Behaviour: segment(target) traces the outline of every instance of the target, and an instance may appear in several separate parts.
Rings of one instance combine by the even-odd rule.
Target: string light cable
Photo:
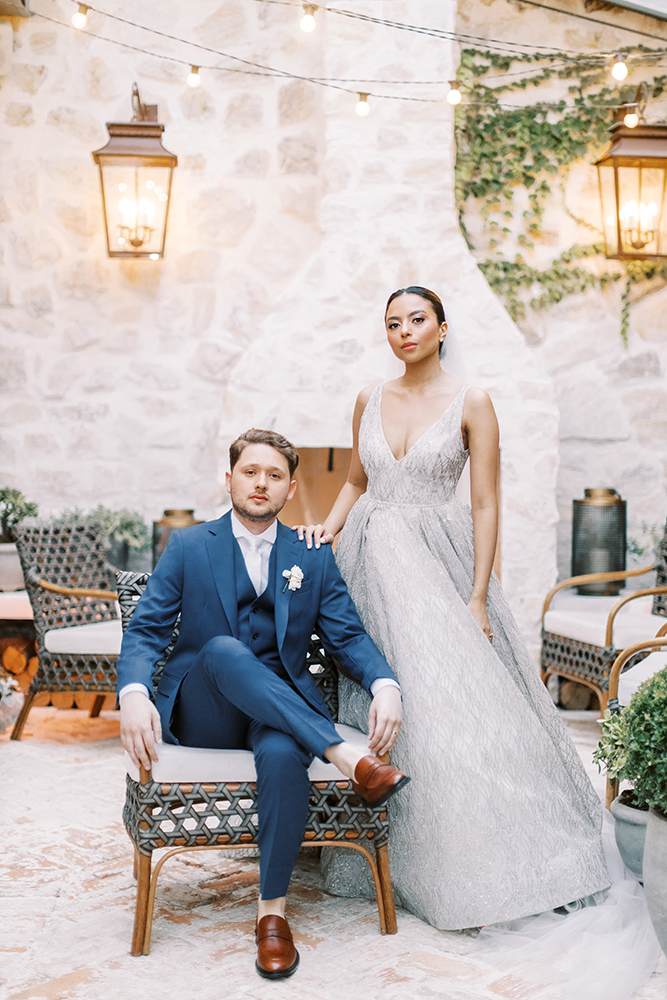
[[[361,79],[337,82],[336,78],[327,78],[301,75],[244,59],[199,43],[139,24],[128,19],[88,6],[87,9],[100,15],[147,32],[242,64],[245,68],[229,67],[218,65],[206,66],[193,64],[192,60],[157,52],[88,30],[73,28],[79,33],[145,55],[188,67],[190,71],[188,81],[194,76],[199,79],[199,70],[299,80],[359,97],[359,89],[342,86],[342,82],[361,82]],[[464,105],[472,107],[494,107],[511,110],[519,110],[529,108],[539,110],[563,110],[567,107],[575,108],[582,105],[567,105],[562,101],[525,104],[511,104],[495,101],[474,101],[466,100]],[[373,93],[367,90],[364,97],[379,100],[398,100],[422,103],[447,103],[447,97],[421,97],[402,94]],[[392,83],[431,85],[445,87],[444,81],[378,81],[371,81],[388,85]],[[42,19],[68,29],[74,27],[65,22],[49,16],[37,10],[31,12]],[[618,104],[590,105],[601,109],[618,108]],[[579,58],[591,58],[587,55],[580,54]],[[261,2],[276,2],[276,0],[261,0]],[[452,91],[450,82],[448,94]]]

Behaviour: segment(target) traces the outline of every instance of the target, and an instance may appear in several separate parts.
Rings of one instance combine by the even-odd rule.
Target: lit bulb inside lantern
[[[314,14],[316,7],[311,5],[304,5],[304,12],[305,12],[300,21],[300,29],[306,33],[310,33],[316,29],[317,25]]]
[[[449,104],[454,106],[459,104],[462,98],[458,82],[456,81],[450,83],[450,90],[447,95],[446,98]]]
[[[72,23],[75,28],[80,29],[84,28],[87,23],[87,13],[90,8],[86,4],[79,3],[77,13],[76,11],[72,17]]]
[[[638,204],[633,200],[629,200],[619,211],[619,218],[622,225],[626,228],[634,228],[638,227],[642,230],[646,231],[651,229],[658,212],[657,204],[652,201],[646,205],[642,202]]]
[[[195,88],[199,86],[201,82],[201,78],[199,74],[199,67],[192,65],[190,73],[187,78],[187,83],[191,88]]]
[[[159,254],[157,253],[154,253],[150,254],[150,259],[156,261],[154,260],[159,260]]]
[[[126,191],[127,189],[127,185],[123,183],[119,183],[118,186],[118,190],[122,192]]]
[[[628,112],[624,117],[623,121],[626,127],[633,129],[639,124],[639,115],[635,112]]]
[[[355,108],[356,114],[361,117],[367,116],[370,112],[370,107],[368,103],[368,94],[364,93],[360,93],[358,102]]]
[[[617,54],[615,57],[615,61],[611,71],[613,78],[620,82],[626,79],[628,72],[628,67],[625,61],[625,54]]]

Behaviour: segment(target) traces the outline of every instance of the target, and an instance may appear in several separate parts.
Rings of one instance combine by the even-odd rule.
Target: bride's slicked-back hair
[[[405,294],[414,294],[419,296],[428,301],[434,310],[439,325],[446,322],[444,308],[441,300],[436,293],[422,286],[409,286],[393,292],[388,299],[385,311],[385,320],[391,303],[397,298]],[[442,354],[444,346],[444,340],[440,347],[440,353]]]

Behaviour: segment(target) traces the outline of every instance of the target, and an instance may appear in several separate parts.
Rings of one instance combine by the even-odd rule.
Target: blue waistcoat
[[[278,646],[275,619],[276,556],[276,545],[273,546],[269,562],[269,570],[267,586],[262,594],[258,596],[248,574],[242,552],[236,539],[234,545],[234,557],[238,610],[238,638],[256,655],[258,659],[282,678],[288,679],[288,675],[281,660]]]

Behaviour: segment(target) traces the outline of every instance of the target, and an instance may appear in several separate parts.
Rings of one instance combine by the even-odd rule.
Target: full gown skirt
[[[454,493],[468,456],[460,433],[466,387],[400,461],[395,460],[384,435],[381,417],[382,385],[372,393],[361,420],[358,452],[369,480],[367,490],[350,511],[337,551],[336,559],[364,626],[399,677],[403,699],[403,725],[391,761],[413,779],[390,803],[390,864],[395,893],[405,908],[441,929],[459,929],[512,920],[554,908],[605,889],[610,883],[601,843],[602,808],[573,744],[521,640],[516,623],[495,575],[491,577],[487,606],[494,637],[491,645],[467,607],[473,584],[474,560],[471,511]],[[328,890],[345,896],[369,893],[368,877],[355,852],[326,852],[325,870]],[[342,678],[340,686],[340,721],[367,730],[369,697],[359,686]]]

